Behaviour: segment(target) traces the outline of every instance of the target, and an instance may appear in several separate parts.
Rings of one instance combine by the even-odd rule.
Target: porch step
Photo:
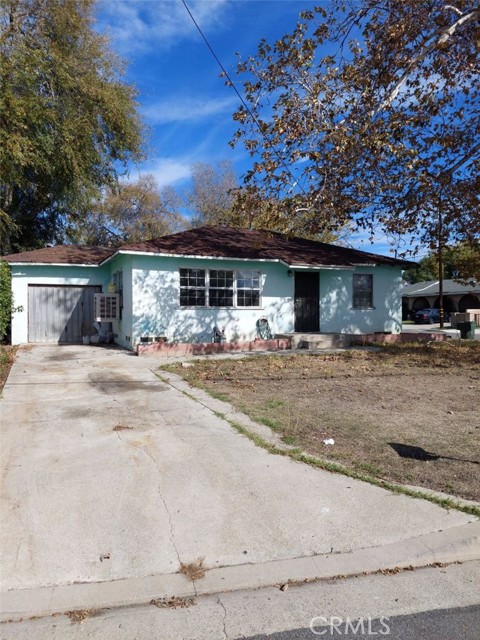
[[[342,348],[350,346],[350,336],[345,334],[299,333],[292,334],[287,334],[291,341],[292,349],[321,349]]]

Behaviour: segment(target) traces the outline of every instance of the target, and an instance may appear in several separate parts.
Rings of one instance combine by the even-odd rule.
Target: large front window
[[[242,270],[223,270],[187,269],[181,268],[180,273],[180,306],[236,307],[260,307],[261,301],[260,274],[258,271]]]

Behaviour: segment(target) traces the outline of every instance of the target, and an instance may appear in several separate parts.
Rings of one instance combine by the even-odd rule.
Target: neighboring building
[[[169,342],[210,342],[215,326],[224,331],[227,342],[255,339],[257,321],[265,315],[274,334],[309,332],[363,334],[376,332],[399,333],[401,328],[402,269],[412,263],[388,257],[266,231],[213,227],[202,227],[149,241],[122,246],[118,249],[62,245],[3,257],[11,266],[14,301],[24,309],[14,314],[12,324],[12,343],[43,342],[75,343],[91,333],[95,317],[110,322],[116,344],[132,348],[147,337],[166,338]]]
[[[404,286],[402,293],[402,301],[403,319],[408,319],[416,310],[427,308],[440,308],[439,289],[439,280],[433,281],[426,281]],[[443,281],[444,303],[444,309],[450,313],[455,312],[464,312],[468,309],[476,309],[480,308],[480,283],[473,285],[463,285],[451,279],[447,279]]]

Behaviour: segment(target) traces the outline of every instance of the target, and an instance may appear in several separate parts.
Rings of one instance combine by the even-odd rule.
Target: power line
[[[227,79],[230,85],[234,90],[252,120],[256,125],[260,134],[266,143],[269,145],[270,143],[264,132],[258,120],[252,112],[249,106],[235,85],[226,69],[216,54],[200,27],[186,3],[186,0],[181,0],[191,19],[221,70],[223,74]],[[296,184],[300,188],[304,195],[307,195],[303,187],[300,183],[301,176],[297,179],[281,155],[280,152],[274,149],[273,151],[283,167],[291,177],[294,183],[291,188],[294,188]]]

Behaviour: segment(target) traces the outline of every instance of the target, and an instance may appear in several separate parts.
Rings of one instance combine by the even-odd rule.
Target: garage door
[[[101,287],[91,286],[45,286],[29,285],[28,292],[28,342],[82,343],[82,336],[90,333],[94,319],[94,293],[101,291]]]

